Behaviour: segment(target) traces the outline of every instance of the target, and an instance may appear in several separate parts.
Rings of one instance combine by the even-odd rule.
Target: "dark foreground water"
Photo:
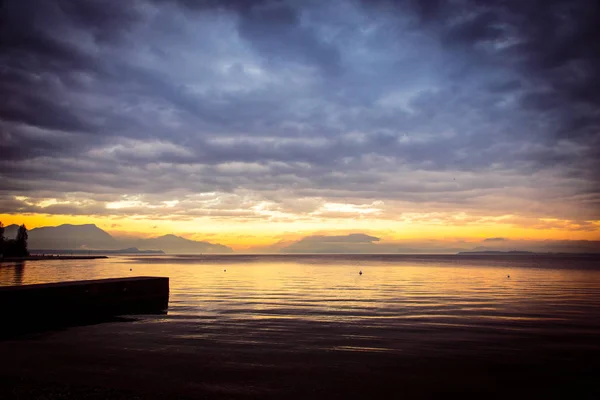
[[[144,275],[171,277],[169,315],[71,329],[0,343],[0,354],[15,360],[10,368],[0,367],[0,388],[18,398],[34,398],[49,390],[69,399],[98,392],[103,397],[122,397],[309,398],[437,397],[449,395],[497,397],[552,397],[593,398],[600,394],[600,258],[585,257],[344,256],[146,256],[77,261],[45,261],[0,265],[0,285],[6,285]]]

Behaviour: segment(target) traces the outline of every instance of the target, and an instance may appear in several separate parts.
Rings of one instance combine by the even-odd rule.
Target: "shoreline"
[[[34,256],[20,257],[9,257],[0,259],[0,262],[12,262],[29,261],[52,260],[79,260],[102,259],[106,259],[110,257],[103,255],[32,255]]]
[[[448,352],[439,352],[426,347],[405,351],[376,352],[363,348],[346,348],[338,346],[354,339],[336,336],[336,325],[305,324],[307,335],[276,336],[272,342],[254,343],[243,340],[254,329],[249,325],[240,333],[239,327],[224,327],[217,336],[211,335],[211,326],[196,326],[191,330],[187,322],[145,317],[134,322],[114,322],[73,328],[0,341],[0,353],[13,362],[0,365],[0,397],[7,399],[36,399],[48,394],[64,399],[97,398],[135,399],[193,398],[247,400],[259,398],[270,399],[295,399],[436,398],[443,397],[472,398],[566,398],[597,398],[596,371],[598,360],[581,351],[571,352],[568,359],[558,348],[551,353],[535,347],[501,355],[492,353],[482,358],[479,345],[451,346]],[[505,337],[501,344],[507,349],[520,344]],[[331,346],[313,346],[323,338],[329,338]],[[399,340],[411,340],[410,334],[397,332]],[[381,338],[373,337],[367,345],[375,346]]]

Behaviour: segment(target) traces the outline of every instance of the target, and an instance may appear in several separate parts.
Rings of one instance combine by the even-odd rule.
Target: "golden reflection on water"
[[[347,258],[333,263],[330,258],[305,260],[293,257],[257,259],[245,264],[228,258],[178,257],[142,258],[117,257],[97,260],[39,261],[17,264],[3,264],[0,268],[0,285],[8,285],[146,275],[167,276],[171,279],[170,315],[211,315],[242,316],[255,319],[301,317],[308,320],[346,321],[356,319],[363,321],[389,319],[433,319],[439,324],[466,317],[483,319],[522,320],[558,319],[598,305],[600,294],[600,270],[521,268],[517,262],[498,264],[483,260],[463,266],[442,260],[416,261],[384,261]],[[561,312],[551,312],[554,306]]]
[[[192,348],[197,341],[211,341],[235,345],[261,344],[267,346],[285,347],[286,351],[317,349],[349,352],[413,352],[432,351],[439,355],[468,346],[478,357],[503,354],[508,343],[521,350],[537,346],[544,351],[555,348],[556,344],[600,352],[597,338],[600,334],[600,270],[594,261],[579,265],[581,260],[545,259],[462,259],[454,257],[294,257],[245,257],[222,256],[186,257],[162,256],[158,257],[119,257],[95,260],[43,261],[0,265],[0,285],[8,285],[135,276],[169,276],[171,289],[168,316],[155,319],[147,319],[145,323],[159,325],[161,334],[176,338]]]

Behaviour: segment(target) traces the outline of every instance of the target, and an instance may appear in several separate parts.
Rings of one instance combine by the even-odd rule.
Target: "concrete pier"
[[[132,277],[124,278],[108,279],[0,287],[0,305],[3,315],[0,333],[25,331],[50,328],[56,326],[74,325],[82,323],[90,323],[106,320],[116,316],[132,314],[152,314],[165,312],[168,308],[169,288],[169,277]]]

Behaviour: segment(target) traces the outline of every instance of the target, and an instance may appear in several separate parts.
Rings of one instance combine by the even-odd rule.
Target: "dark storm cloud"
[[[313,63],[332,73],[339,73],[341,68],[338,49],[320,39],[315,30],[302,26],[301,21],[302,4],[279,0],[272,1],[266,0],[234,1],[207,1],[171,0],[172,3],[195,11],[202,11],[213,9],[232,11],[238,18],[238,32],[244,38],[264,56],[272,63],[285,63],[289,61]]]
[[[523,72],[523,78],[542,87],[525,94],[523,105],[545,112],[554,111],[560,112],[564,125],[557,132],[563,135],[587,135],[597,132],[599,119],[595,110],[600,102],[600,80],[596,71],[600,70],[600,49],[597,44],[597,39],[600,35],[600,3],[587,1],[539,0],[525,2],[510,0],[469,0],[458,2],[424,1],[386,2],[400,8],[414,8],[421,17],[420,23],[435,32],[450,46],[466,49],[470,57],[484,56],[494,63],[505,63]],[[571,129],[581,118],[589,129]],[[590,127],[593,118],[595,125]]]
[[[600,206],[599,161],[600,50],[597,45],[599,5],[589,1],[336,1],[332,2],[143,0],[107,4],[99,1],[4,1],[0,17],[0,162],[3,193],[36,197],[41,190],[52,198],[63,192],[88,192],[94,199],[105,193],[185,196],[189,193],[249,191],[283,205],[288,197],[347,198],[368,203],[375,199],[422,204],[446,211],[463,205],[472,210],[536,213],[550,217],[577,214],[577,218],[599,219]],[[545,209],[543,199],[554,202]]]

